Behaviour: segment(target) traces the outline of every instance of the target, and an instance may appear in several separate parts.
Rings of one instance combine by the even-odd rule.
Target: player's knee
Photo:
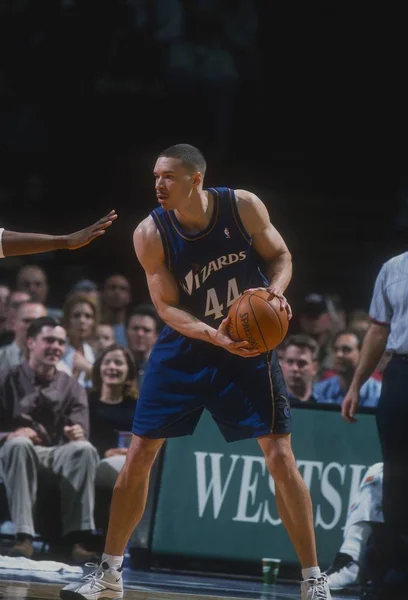
[[[126,460],[123,470],[134,478],[148,476],[157,454],[157,449],[147,445],[145,446],[141,446],[136,449],[132,449],[128,454]]]
[[[290,448],[278,448],[271,450],[265,458],[267,467],[269,472],[275,480],[284,480],[291,476],[292,470],[297,468],[293,453]]]

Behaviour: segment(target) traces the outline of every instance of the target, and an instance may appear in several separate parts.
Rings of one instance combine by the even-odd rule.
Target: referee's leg
[[[382,450],[384,466],[383,489],[383,509],[385,525],[392,549],[392,560],[396,568],[400,567],[408,573],[408,504],[406,495],[408,488],[408,360],[404,357],[396,356],[391,359],[384,373],[381,398],[377,409],[376,420]]]

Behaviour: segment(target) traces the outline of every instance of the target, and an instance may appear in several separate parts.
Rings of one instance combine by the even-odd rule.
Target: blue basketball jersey
[[[208,227],[199,233],[193,234],[185,232],[175,216],[174,211],[166,211],[160,207],[150,212],[162,237],[166,263],[178,283],[180,294],[180,306],[199,319],[214,327],[218,327],[219,320],[227,316],[228,310],[238,296],[248,288],[265,286],[269,284],[263,272],[264,266],[263,260],[253,247],[251,238],[243,225],[238,212],[234,190],[227,188],[208,188],[214,199],[213,213]]]
[[[209,410],[227,442],[273,434],[285,434],[290,432],[290,411],[286,397],[286,388],[276,351],[246,359],[223,348],[199,339],[187,337],[165,325],[149,357],[136,408],[132,431],[136,435],[153,439],[175,437],[192,434],[204,409]],[[227,188],[209,188],[214,200],[214,208],[208,228],[195,234],[185,232],[173,212],[158,207],[151,214],[160,232],[164,248],[166,264],[178,283],[181,307],[210,326],[217,328],[234,300],[249,287],[265,287],[268,282],[263,273],[264,262],[253,247],[252,242],[240,219],[234,191]]]

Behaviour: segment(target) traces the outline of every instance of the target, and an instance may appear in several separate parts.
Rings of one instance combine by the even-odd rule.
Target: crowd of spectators
[[[20,269],[16,275],[16,287],[11,289],[5,284],[0,284],[1,326],[0,369],[0,470],[2,483],[5,489],[10,517],[15,528],[16,542],[10,551],[11,555],[32,558],[34,549],[37,490],[45,478],[53,478],[61,501],[61,546],[70,549],[70,559],[82,564],[96,558],[91,539],[95,531],[106,529],[107,517],[95,521],[95,496],[101,489],[107,501],[126,456],[133,415],[147,359],[162,326],[153,305],[133,302],[129,281],[122,274],[112,273],[98,286],[94,281],[78,281],[69,291],[61,307],[48,307],[45,271],[38,265]]]
[[[368,313],[358,308],[345,312],[341,303],[337,299],[337,307],[330,295],[312,293],[307,295],[299,308],[294,326],[278,349],[283,373],[287,384],[290,403],[299,407],[329,405],[340,407],[353,377],[358,361],[364,337],[370,321]],[[389,357],[385,354],[374,373],[362,387],[360,397],[360,408],[365,409],[373,409],[377,406],[381,390],[382,372],[386,365]]]

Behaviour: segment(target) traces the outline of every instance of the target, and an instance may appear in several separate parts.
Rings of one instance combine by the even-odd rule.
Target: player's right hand
[[[229,317],[226,317],[221,323],[213,340],[214,344],[224,348],[226,350],[233,354],[235,354],[246,358],[251,357],[258,356],[261,352],[257,349],[252,349],[250,343],[247,341],[240,341],[236,342],[231,339],[228,334],[228,328]]]
[[[350,423],[354,423],[358,421],[354,416],[358,406],[359,402],[359,391],[351,387],[342,401],[341,409],[342,415],[345,420]]]

